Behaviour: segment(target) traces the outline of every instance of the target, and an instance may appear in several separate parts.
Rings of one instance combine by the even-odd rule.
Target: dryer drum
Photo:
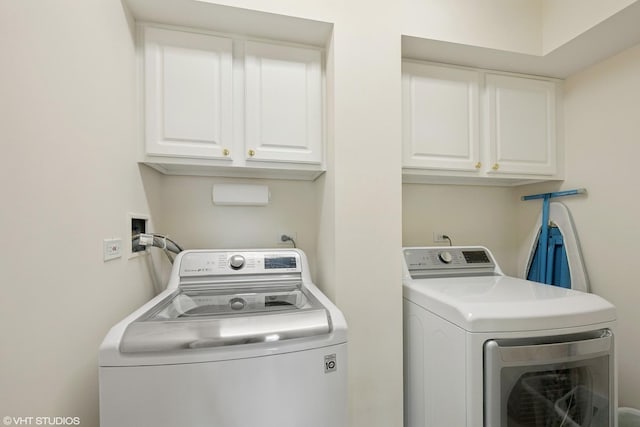
[[[592,395],[583,391],[591,388],[591,380],[589,372],[586,368],[581,367],[574,369],[564,369],[527,373],[520,377],[509,397],[507,405],[508,426],[534,427],[544,425],[562,425],[563,420],[570,419],[579,425],[589,426],[591,422]],[[555,408],[558,401],[563,401],[564,413],[558,413]]]

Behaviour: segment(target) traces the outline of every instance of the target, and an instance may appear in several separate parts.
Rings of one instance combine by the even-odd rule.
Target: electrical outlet
[[[278,245],[291,245],[291,241],[283,241],[281,236],[285,235],[291,237],[292,239],[297,241],[297,233],[294,231],[283,231],[278,233],[276,237],[276,241]]]
[[[122,238],[112,238],[110,239],[103,239],[103,261],[107,261],[118,258],[122,257]]]
[[[440,232],[433,232],[433,242],[437,243],[441,243],[449,241],[443,237],[447,234],[446,233]]]

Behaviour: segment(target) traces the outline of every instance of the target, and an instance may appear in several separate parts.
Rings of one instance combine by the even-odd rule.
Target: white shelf
[[[433,171],[417,170],[409,168],[403,168],[402,182],[408,184],[436,184],[482,186],[512,187],[542,182],[563,181],[560,179],[554,179],[550,177],[546,179],[542,177],[532,177],[529,179],[518,176],[502,175],[498,177],[484,177],[480,178],[476,175],[460,173],[454,175],[449,171]]]
[[[307,168],[302,165],[296,169],[291,169],[291,165],[286,165],[286,168],[278,168],[276,164],[269,164],[269,167],[228,167],[210,164],[203,162],[196,163],[192,160],[187,161],[171,160],[173,161],[157,160],[140,162],[166,175],[199,176],[250,178],[283,179],[290,180],[313,181],[325,172],[314,165]]]

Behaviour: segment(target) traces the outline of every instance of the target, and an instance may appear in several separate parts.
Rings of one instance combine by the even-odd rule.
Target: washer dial
[[[246,305],[246,301],[242,298],[237,297],[233,298],[229,301],[229,304],[232,310],[240,310],[244,309]]]
[[[443,252],[439,252],[438,257],[440,260],[441,261],[446,264],[450,264],[453,260],[453,257],[451,253],[447,251],[441,251]]]
[[[245,264],[245,260],[244,256],[237,254],[232,256],[231,256],[229,260],[229,264],[232,269],[237,270],[241,269]]]

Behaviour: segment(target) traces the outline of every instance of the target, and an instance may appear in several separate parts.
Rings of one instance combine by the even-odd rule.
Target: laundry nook
[[[640,288],[635,272],[640,212],[636,173],[640,150],[640,0],[340,0],[0,0],[0,127],[3,154],[0,159],[3,295],[0,313],[0,424],[4,426],[57,425],[92,427],[624,427],[640,425]]]

